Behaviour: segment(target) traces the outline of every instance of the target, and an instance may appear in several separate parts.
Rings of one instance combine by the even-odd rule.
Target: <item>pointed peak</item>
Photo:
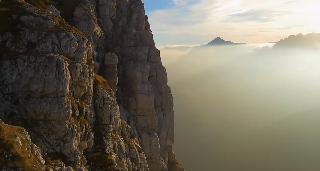
[[[220,37],[217,37],[213,40],[224,40]]]
[[[216,37],[216,38],[207,44],[208,45],[234,45],[245,44],[243,43],[234,43],[231,41],[226,41],[220,37]]]

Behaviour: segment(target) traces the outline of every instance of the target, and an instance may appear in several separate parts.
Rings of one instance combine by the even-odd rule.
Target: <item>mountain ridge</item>
[[[279,49],[294,48],[300,48],[315,49],[317,48],[317,44],[319,44],[320,42],[320,34],[318,33],[311,33],[304,35],[300,33],[300,34],[295,35],[291,35],[287,37],[276,42],[276,43],[274,46],[274,47]]]

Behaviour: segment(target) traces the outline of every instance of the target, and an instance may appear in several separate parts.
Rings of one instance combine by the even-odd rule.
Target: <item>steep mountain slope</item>
[[[167,84],[166,70],[162,65],[159,51],[155,46],[149,24],[141,0],[74,0],[70,1],[52,0],[1,0],[0,5],[0,36],[0,117],[2,121],[0,127],[0,142],[5,145],[0,148],[0,161],[7,161],[7,154],[18,155],[11,160],[18,161],[4,165],[0,165],[3,169],[16,170],[80,170],[184,170],[176,160],[171,148],[174,141],[174,115],[171,91]],[[29,161],[27,156],[32,156],[38,160]],[[28,154],[19,150],[25,146]],[[8,133],[8,129],[16,130]]]

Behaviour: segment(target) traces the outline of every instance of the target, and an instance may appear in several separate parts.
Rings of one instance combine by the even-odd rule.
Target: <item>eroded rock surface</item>
[[[18,170],[76,170],[80,171],[93,170],[117,170],[164,171],[168,170],[179,171],[183,169],[175,158],[172,148],[174,141],[174,115],[171,91],[167,84],[166,70],[162,65],[159,51],[155,46],[149,24],[141,0],[77,0],[67,1],[31,0],[20,1],[2,0],[0,4],[0,21],[7,24],[0,26],[0,117],[0,127],[4,127],[19,131],[9,136],[18,138],[13,139],[8,137],[5,131],[0,132],[0,139],[2,143],[13,144],[12,152],[22,159],[26,156],[20,154],[17,146],[27,146],[26,152],[35,159],[30,167],[26,168],[14,163],[9,166],[0,165],[5,169]],[[5,149],[1,149],[2,155],[9,153]]]

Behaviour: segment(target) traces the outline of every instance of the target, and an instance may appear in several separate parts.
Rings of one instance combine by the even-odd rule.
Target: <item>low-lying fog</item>
[[[245,45],[238,46],[216,47],[196,48],[178,59],[173,59],[170,50],[161,50],[162,61],[167,68],[169,83],[172,89],[174,99],[175,121],[175,139],[174,150],[177,157],[187,171],[320,171],[320,53],[316,51],[297,50],[295,49],[283,51]]]

